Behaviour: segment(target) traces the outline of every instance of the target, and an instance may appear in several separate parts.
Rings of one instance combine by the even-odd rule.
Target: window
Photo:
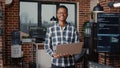
[[[48,4],[42,4],[41,7],[41,18],[42,16],[41,20],[42,26],[46,27],[46,28],[53,24],[55,24],[49,20],[54,16],[56,19],[56,5]],[[40,26],[41,26],[41,25],[40,24]]]
[[[60,3],[60,5],[65,5],[68,9],[68,15],[67,22],[71,23],[72,25],[76,26],[76,17],[75,19],[76,13],[75,4],[64,4]]]
[[[38,24],[38,3],[36,2],[20,2],[20,30],[26,33],[29,33],[29,26],[37,26]]]
[[[67,22],[72,24],[73,25],[77,28],[77,12],[76,14],[77,10],[76,7],[76,3],[67,3],[63,2],[65,3],[60,2],[56,2],[52,3],[54,2],[39,1],[35,0],[37,1],[32,0],[34,1],[30,0],[31,1],[25,0],[20,0],[20,29],[22,32],[29,33],[29,28],[30,26],[43,27],[47,28],[48,27],[54,24],[52,20],[51,22],[50,19],[54,16],[56,19],[56,15],[57,7],[61,5],[65,5],[68,9],[68,15]]]

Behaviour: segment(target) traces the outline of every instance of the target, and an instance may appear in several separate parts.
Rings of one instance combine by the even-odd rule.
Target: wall
[[[4,64],[10,64],[11,58],[11,32],[15,30],[19,30],[19,0],[13,0],[12,4],[8,6],[6,6],[5,11],[5,47],[4,48],[5,54],[4,59],[5,57],[4,61]]]
[[[98,0],[91,0],[90,3],[90,11],[92,11],[94,6],[96,6],[98,2]]]
[[[111,2],[120,2],[120,0],[99,0],[99,1],[101,5],[102,7],[103,5],[104,11],[105,12],[116,13],[120,13],[120,7],[118,8],[112,8],[108,7],[108,3]]]
[[[0,68],[3,68],[3,52],[2,49],[3,51],[4,41],[4,37],[3,32],[1,36],[0,34]],[[0,19],[0,29],[3,29],[4,24],[3,26],[4,21],[4,17],[5,13],[4,15],[5,11],[5,1],[4,0],[0,0],[0,8],[2,11],[2,17]]]

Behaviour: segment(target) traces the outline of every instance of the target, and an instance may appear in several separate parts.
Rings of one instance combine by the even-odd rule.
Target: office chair
[[[83,68],[83,64],[86,64],[84,63],[82,64],[81,62],[83,61],[86,53],[86,49],[83,49],[81,53],[76,55],[75,56],[75,63],[76,63],[75,67],[77,68],[78,63],[80,63],[80,68]],[[85,67],[84,66],[84,68],[85,68]]]

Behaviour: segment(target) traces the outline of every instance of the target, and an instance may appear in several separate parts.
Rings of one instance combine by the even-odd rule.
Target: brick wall
[[[4,24],[3,26],[4,21],[4,17],[5,13],[4,15],[5,11],[5,1],[4,0],[0,0],[0,5],[2,12],[2,17],[0,19],[0,29],[3,29]],[[3,50],[2,52],[3,48],[4,44],[3,46],[4,42],[3,43],[4,39],[4,35],[0,35],[0,68],[3,68]]]
[[[7,6],[6,5],[5,12],[5,49],[4,47],[5,54],[4,59],[5,57],[4,61],[4,64],[10,64],[11,58],[11,32],[15,30],[19,30],[19,0],[13,0],[13,3],[11,5]]]
[[[110,8],[108,5],[109,2],[120,2],[120,0],[99,0],[99,1],[101,5],[102,7],[103,5],[104,11],[105,12],[116,13],[120,13],[120,8]]]
[[[11,4],[9,7],[6,7],[5,16],[5,27],[6,25],[5,30],[5,44],[6,42],[5,47],[5,58],[4,56],[5,60],[4,61],[5,65],[11,64],[10,63],[11,59],[10,55],[11,57],[11,32],[15,30],[19,30],[19,0],[13,0],[12,6]],[[89,18],[90,14],[89,10],[90,8],[90,0],[83,0],[85,1],[81,0],[56,0],[59,2],[69,2],[67,1],[72,2],[79,2],[79,8],[80,6],[79,15],[79,28],[81,33],[81,27],[83,23],[84,22],[88,20],[89,20],[90,16]],[[31,57],[31,46],[27,44],[28,45],[23,45],[22,50],[24,51],[25,61],[26,62],[28,63],[30,61]]]
[[[25,68],[28,68],[29,63],[31,62],[33,58],[32,57],[32,46],[34,46],[30,43],[25,43],[27,44],[22,44],[22,49],[24,58],[23,56],[24,60],[25,66]],[[35,52],[33,53],[35,54]],[[33,56],[35,57],[35,55]],[[35,49],[34,48],[34,50],[35,50]],[[36,58],[34,58],[34,59],[35,59]]]
[[[0,68],[4,67],[3,66],[3,61],[2,58],[3,60],[2,55],[2,39],[3,41],[2,36],[0,36]],[[0,26],[1,26],[2,21],[0,19]],[[2,27],[0,27],[0,28],[1,28]]]

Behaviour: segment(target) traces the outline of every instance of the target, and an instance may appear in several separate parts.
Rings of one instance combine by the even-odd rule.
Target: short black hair
[[[57,12],[59,8],[65,8],[68,14],[68,8],[66,6],[62,5],[61,5],[57,8]]]

